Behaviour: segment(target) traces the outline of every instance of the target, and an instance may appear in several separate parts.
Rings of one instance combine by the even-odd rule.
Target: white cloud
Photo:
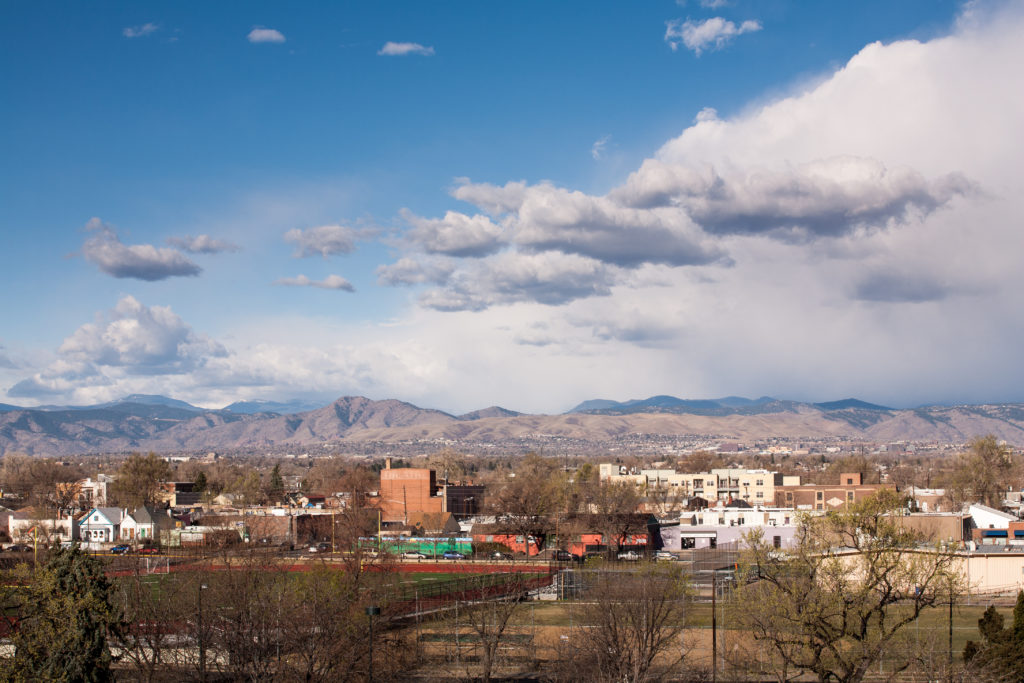
[[[591,149],[591,155],[594,160],[600,160],[604,155],[607,145],[611,139],[611,135],[605,135],[594,142]]]
[[[282,278],[275,281],[274,285],[308,287],[332,290],[339,290],[351,292],[355,291],[354,286],[346,279],[338,275],[332,274],[320,281],[313,280],[302,274],[293,278]]]
[[[355,249],[355,243],[360,234],[351,227],[339,225],[325,225],[304,230],[299,228],[292,229],[285,233],[284,237],[286,241],[298,245],[294,257],[307,257],[319,254],[325,258],[332,255],[352,253]]]
[[[240,250],[239,246],[229,242],[213,238],[205,234],[201,234],[194,237],[190,235],[182,237],[170,237],[165,241],[170,245],[178,248],[186,252],[196,254],[210,254],[226,252],[236,252]]]
[[[516,211],[522,204],[526,197],[527,191],[527,185],[525,181],[511,181],[500,187],[485,183],[471,183],[468,178],[458,178],[456,188],[452,190],[452,197],[477,206],[491,214],[501,214]]]
[[[56,359],[40,371],[14,385],[8,392],[11,396],[72,396],[80,387],[101,387],[115,385],[121,377],[184,375],[198,371],[212,359],[225,357],[227,353],[223,346],[203,335],[198,334],[168,307],[158,306],[147,307],[129,295],[120,299],[114,309],[98,314],[93,322],[82,325],[59,346]]]
[[[122,36],[129,38],[134,38],[146,36],[153,33],[159,29],[159,25],[152,23],[146,23],[141,25],[130,27],[125,27],[122,31]]]
[[[494,252],[501,246],[502,228],[491,221],[487,216],[479,215],[470,216],[449,210],[442,219],[428,219],[417,216],[408,211],[403,211],[402,216],[413,228],[408,234],[408,238],[423,248],[426,252],[461,257],[480,257]]]
[[[409,54],[418,54],[422,56],[429,57],[434,55],[434,48],[416,43],[395,43],[388,40],[381,49],[377,50],[377,54],[382,56],[395,57],[405,56]]]
[[[761,30],[763,26],[756,20],[745,20],[738,26],[734,23],[721,17],[715,17],[696,22],[689,20],[673,20],[666,22],[665,40],[674,52],[681,44],[699,56],[705,51],[720,49],[733,40],[736,36]]]
[[[560,305],[582,297],[607,296],[616,278],[616,270],[596,260],[577,255],[548,251],[537,254],[523,254],[508,252],[483,260],[468,263],[464,269],[453,273],[445,287],[424,292],[420,301],[426,307],[442,311],[482,310],[492,306],[524,302],[536,302],[548,305]]]
[[[454,270],[454,266],[450,260],[403,257],[392,264],[382,265],[377,268],[378,284],[386,286],[394,286],[428,284],[444,284],[449,278]]]
[[[279,30],[260,27],[254,27],[247,35],[247,40],[251,43],[283,43],[287,40]]]
[[[98,316],[96,321],[82,326],[63,342],[57,351],[67,360],[103,366],[125,367],[131,372],[141,374],[169,374],[190,371],[210,357],[224,355],[225,351],[221,345],[196,333],[168,307],[158,306],[147,307],[131,296],[124,296],[114,309]]]
[[[176,276],[196,276],[203,270],[179,251],[167,248],[161,248],[146,244],[136,245],[124,245],[119,239],[115,231],[98,218],[91,218],[86,227],[95,234],[85,240],[82,250],[84,258],[98,266],[103,272],[118,278],[131,278],[149,281],[161,280]]]
[[[930,181],[911,168],[889,169],[878,160],[847,156],[816,160],[795,166],[787,164],[780,168],[730,169],[722,173],[713,167],[697,169],[650,159],[621,186],[612,192],[612,196],[626,205],[639,207],[672,206],[682,207],[694,221],[710,233],[755,233],[780,230],[794,236],[838,234],[865,227],[883,228],[893,221],[904,221],[910,213],[927,214],[946,204],[953,198],[973,191],[973,185],[960,174],[951,173]]]
[[[402,56],[411,55],[432,56],[436,53],[432,46],[423,46],[422,44],[411,42],[396,42],[388,41],[378,50],[377,54],[383,56]]]

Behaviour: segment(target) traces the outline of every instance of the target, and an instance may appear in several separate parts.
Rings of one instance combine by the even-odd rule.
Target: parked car
[[[110,549],[111,554],[126,554],[131,551],[131,547],[126,544],[121,544],[115,546]]]
[[[637,552],[632,550],[618,552],[617,559],[621,561],[638,561],[641,559],[641,555]]]
[[[552,556],[554,560],[559,561],[564,561],[569,562],[574,561],[578,561],[580,557],[565,550],[556,550]]]
[[[160,548],[156,546],[142,546],[137,551],[139,554],[150,555],[160,554]]]
[[[510,561],[514,559],[512,554],[499,551],[495,551],[489,555],[489,559],[493,560],[504,561]]]
[[[308,549],[310,553],[325,553],[330,552],[331,548],[331,544],[325,542],[321,542],[313,545],[310,545]]]
[[[676,561],[678,558],[674,554],[669,551],[664,550],[660,550],[655,552],[653,558],[657,561]]]
[[[463,560],[467,558],[463,553],[450,550],[443,553],[442,558],[448,560]]]
[[[407,551],[402,553],[402,558],[407,559],[426,559],[427,557],[424,553],[416,551]]]
[[[21,544],[16,544],[7,548],[7,551],[12,552],[32,552],[32,547],[27,545]]]

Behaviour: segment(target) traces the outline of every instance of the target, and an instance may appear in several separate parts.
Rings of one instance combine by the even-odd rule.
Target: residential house
[[[110,507],[96,507],[91,510],[79,524],[79,536],[83,542],[92,543],[107,543],[117,541],[120,537],[120,530],[125,511],[120,508]]]
[[[140,507],[131,513],[125,515],[120,527],[120,540],[144,542],[159,542],[163,532],[175,528],[177,522],[165,512],[151,507]]]
[[[11,512],[8,521],[8,532],[12,540],[26,540],[33,537],[43,539],[53,536],[65,540],[76,539],[73,521],[71,517],[63,517],[58,513],[35,507],[26,507]]]

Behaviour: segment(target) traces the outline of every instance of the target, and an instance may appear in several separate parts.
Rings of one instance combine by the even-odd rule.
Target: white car
[[[617,556],[618,560],[631,561],[637,561],[641,559],[641,555],[635,551],[629,550],[625,551],[619,552]]]
[[[402,558],[407,559],[426,559],[427,556],[423,553],[416,551],[407,551],[402,553]]]
[[[653,556],[656,561],[676,561],[678,558],[672,553],[668,551],[664,550],[656,551]]]

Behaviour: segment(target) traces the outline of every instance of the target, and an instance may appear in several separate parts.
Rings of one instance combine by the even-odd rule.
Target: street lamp
[[[375,605],[372,605],[365,608],[365,612],[369,620],[369,674],[368,679],[369,683],[372,683],[373,679],[373,651],[374,647],[373,636],[373,618],[380,615],[381,611],[379,607]]]

